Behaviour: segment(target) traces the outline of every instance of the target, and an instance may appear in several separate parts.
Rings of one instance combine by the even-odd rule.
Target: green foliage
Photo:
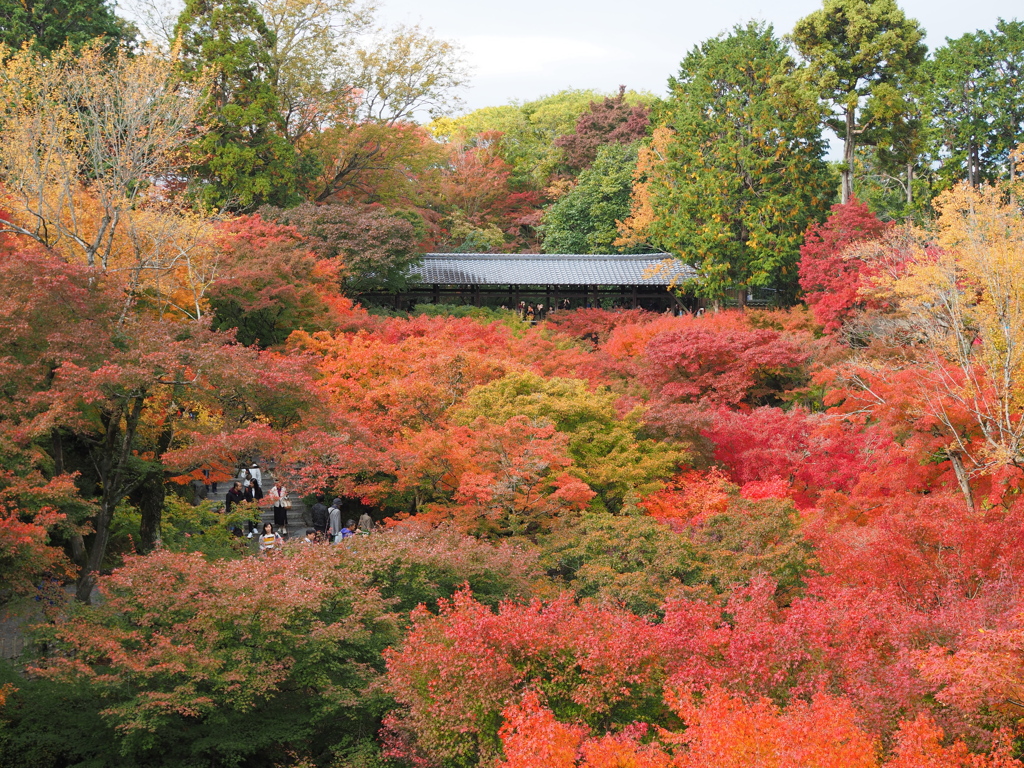
[[[198,555],[159,552],[133,559],[103,582],[103,604],[74,611],[48,631],[51,652],[42,663],[39,673],[58,682],[85,682],[106,701],[101,717],[118,731],[113,744],[128,765],[175,766],[228,766],[254,760],[279,761],[297,750],[307,755],[325,755],[347,736],[372,735],[380,704],[377,696],[364,694],[382,669],[381,652],[396,636],[394,616],[362,575],[338,568],[341,552],[328,547],[295,547],[274,557],[209,561]]]
[[[5,660],[0,660],[0,689],[9,684],[17,690],[8,697],[6,705],[0,707],[0,768],[63,768],[67,766],[88,766],[92,768],[134,768],[138,764],[124,762],[111,747],[115,737],[113,730],[99,715],[105,704],[101,694],[84,680],[61,682],[26,677]]]
[[[822,8],[798,21],[790,38],[807,65],[801,72],[803,80],[832,109],[823,122],[844,140],[843,203],[853,196],[854,143],[879,144],[891,143],[902,122],[912,115],[914,108],[910,86],[916,77],[916,70],[924,60],[927,49],[923,42],[924,32],[915,20],[907,18],[894,0],[825,0]]]
[[[300,159],[283,133],[278,102],[271,85],[273,36],[256,7],[250,0],[188,0],[175,28],[175,34],[181,41],[181,61],[186,78],[198,78],[206,68],[214,68],[215,76],[204,120],[208,128],[193,145],[194,172],[197,176],[196,194],[203,203],[216,208],[249,209],[262,204],[287,205],[298,201],[296,190],[302,168]]]
[[[641,412],[635,411],[620,417],[616,409],[617,395],[605,389],[593,391],[584,380],[556,378],[545,379],[533,373],[511,373],[496,381],[475,388],[467,395],[464,406],[455,412],[455,420],[468,424],[481,415],[494,422],[501,423],[515,416],[525,416],[534,422],[549,422],[569,437],[568,450],[574,462],[570,472],[588,484],[608,510],[617,512],[631,495],[649,493],[660,488],[663,480],[673,474],[686,455],[668,444],[641,438]]]
[[[449,140],[460,138],[467,139],[482,133],[496,131],[502,133],[498,154],[512,167],[512,177],[516,185],[540,189],[546,186],[549,178],[561,163],[561,150],[553,145],[558,136],[572,133],[580,116],[589,109],[591,102],[602,101],[604,94],[590,90],[566,90],[533,101],[480,109],[458,118],[445,118],[432,122],[429,127],[436,137]],[[631,92],[626,94],[627,103],[639,103],[650,100],[649,96]]]
[[[523,542],[502,542],[493,544],[460,533],[449,527],[432,528],[407,525],[400,529],[357,538],[345,544],[344,568],[366,579],[369,586],[378,590],[385,599],[394,600],[393,609],[405,614],[424,603],[433,611],[441,599],[447,599],[466,586],[477,601],[493,607],[503,600],[523,601],[531,596],[544,579],[536,550]]]
[[[287,210],[269,207],[259,210],[262,217],[295,227],[303,237],[309,248],[321,259],[336,259],[339,263],[339,271],[344,289],[349,293],[402,291],[410,286],[409,267],[420,259],[416,226],[409,221],[410,216],[393,215],[380,206],[364,205],[316,205],[305,203]]]
[[[543,250],[548,253],[616,253],[626,249],[615,248],[614,242],[619,236],[617,222],[625,220],[630,214],[633,177],[637,161],[637,144],[608,144],[600,147],[593,165],[580,173],[576,185],[545,211],[543,222]],[[643,250],[638,247],[631,251]]]
[[[516,311],[466,305],[438,304],[417,304],[412,314],[434,317],[474,318],[484,323],[499,322],[520,333],[526,330],[531,326]]]
[[[567,523],[541,541],[541,564],[581,597],[617,602],[636,615],[649,615],[657,613],[667,598],[679,595],[682,587],[695,583],[700,573],[692,543],[664,524],[642,514],[614,515],[601,512],[585,514],[577,520]]]
[[[930,113],[936,159],[942,160],[939,174],[945,188],[965,179],[974,186],[1001,178],[1010,153],[1024,137],[1024,109],[1020,97],[1020,85],[1024,76],[1024,22],[999,20],[994,31],[978,31],[947,41],[925,66],[926,100]]]
[[[664,160],[649,172],[649,189],[653,220],[648,231],[655,245],[682,257],[699,271],[699,291],[705,296],[721,299],[730,288],[757,286],[774,288],[790,299],[795,296],[800,242],[805,227],[826,215],[833,193],[833,180],[822,158],[825,147],[820,131],[820,112],[813,97],[793,76],[795,65],[770,28],[754,22],[696,47],[683,61],[678,77],[670,79],[671,95],[660,120],[672,130]]]
[[[727,509],[684,531],[694,550],[699,568],[698,583],[710,585],[716,592],[728,594],[735,586],[748,584],[757,576],[767,576],[775,582],[777,600],[785,604],[801,593],[807,576],[818,569],[813,545],[802,536],[799,514],[790,500],[770,499],[752,501],[741,497],[736,488],[732,486]]]
[[[31,41],[33,50],[39,53],[52,53],[67,45],[77,49],[96,38],[103,38],[112,45],[118,42],[130,42],[134,37],[134,30],[123,20],[117,17],[104,0],[0,0],[0,42],[16,50]]]

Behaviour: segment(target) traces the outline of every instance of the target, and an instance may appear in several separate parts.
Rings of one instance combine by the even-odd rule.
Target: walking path
[[[284,539],[300,540],[304,537],[306,528],[311,526],[310,514],[299,493],[285,485],[292,505],[287,514],[287,534]],[[263,524],[268,522],[274,523],[274,516],[272,506],[262,506],[266,500],[266,496],[275,483],[275,479],[272,473],[267,469],[262,469],[262,487],[265,497],[260,506],[261,517],[260,530]],[[232,487],[234,480],[219,482],[217,493],[212,491],[208,494],[207,501],[212,501],[222,505],[225,501],[227,491]]]

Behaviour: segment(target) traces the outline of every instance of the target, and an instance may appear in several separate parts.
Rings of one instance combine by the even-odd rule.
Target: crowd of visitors
[[[288,514],[294,503],[289,490],[281,480],[275,480],[269,490],[264,491],[262,471],[258,463],[254,462],[241,468],[226,494],[222,511],[226,518],[231,516],[236,505],[245,502],[253,502],[248,508],[253,517],[243,523],[236,520],[230,522],[232,532],[237,536],[245,536],[244,526],[250,539],[257,538],[261,554],[281,547],[288,537]],[[336,496],[328,506],[323,496],[318,495],[309,512],[303,512],[303,520],[307,525],[302,542],[339,544],[348,539],[372,533],[376,525],[369,513],[364,510],[357,519],[346,519],[343,513],[344,500]],[[217,482],[212,471],[207,469],[202,471],[202,479],[194,483],[194,503],[198,504],[207,499],[210,493],[217,493]],[[262,510],[269,507],[273,515],[273,522],[262,522]]]

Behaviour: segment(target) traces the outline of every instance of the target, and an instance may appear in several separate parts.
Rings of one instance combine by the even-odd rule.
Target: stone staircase
[[[287,534],[284,538],[297,540],[303,538],[306,529],[311,523],[310,513],[298,492],[289,488],[288,497],[292,503],[287,515]],[[213,502],[219,505],[223,505],[226,499],[227,492],[232,486],[234,480],[219,482],[217,492],[209,491],[206,502]],[[267,469],[262,469],[262,486],[265,496],[276,481],[272,473]],[[261,501],[261,529],[263,523],[274,523],[274,514],[271,506],[263,506]]]

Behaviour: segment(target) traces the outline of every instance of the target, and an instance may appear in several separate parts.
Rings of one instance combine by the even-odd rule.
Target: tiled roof
[[[427,253],[420,264],[412,268],[412,274],[424,284],[458,285],[667,285],[695,277],[696,271],[666,253],[633,255]]]

